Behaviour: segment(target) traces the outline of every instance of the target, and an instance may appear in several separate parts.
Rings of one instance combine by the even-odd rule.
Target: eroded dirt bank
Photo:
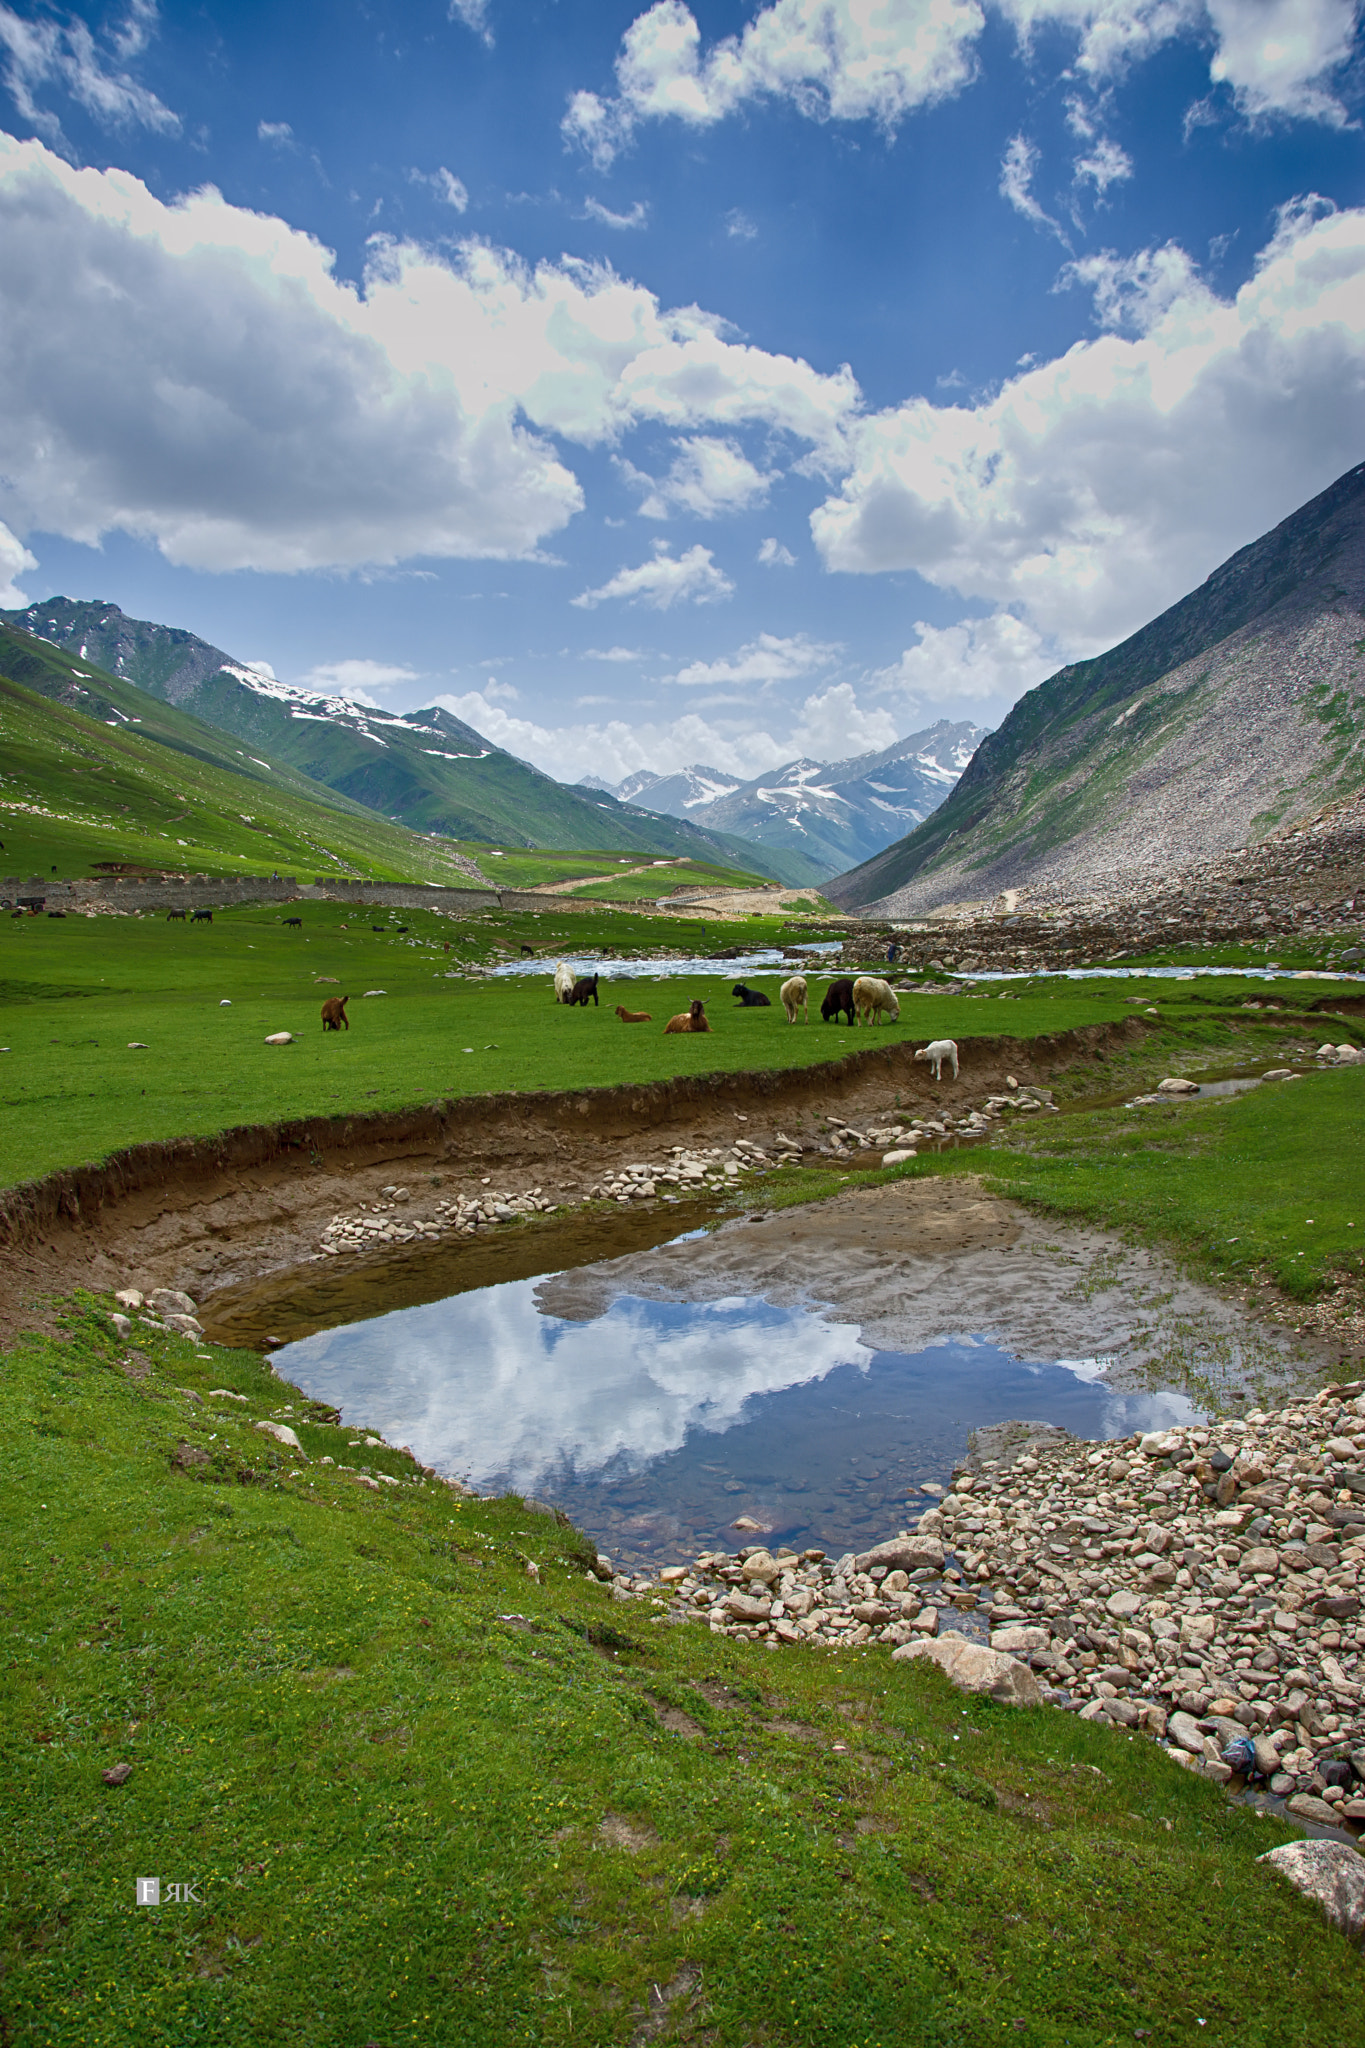
[[[504,1188],[538,1185],[554,1203],[576,1203],[608,1166],[677,1144],[703,1145],[732,1140],[739,1128],[758,1144],[771,1143],[779,1129],[809,1135],[816,1115],[861,1116],[894,1100],[926,1116],[962,1109],[1006,1084],[1007,1075],[1036,1086],[1130,1044],[1149,1028],[1138,1018],[1026,1040],[995,1036],[962,1042],[960,1076],[936,1084],[908,1040],[872,1045],[844,1058],[797,1070],[696,1076],[652,1086],[466,1097],[374,1117],[322,1118],[229,1131],[214,1137],[130,1148],[98,1166],[60,1172],[0,1195],[0,1243],[5,1253],[0,1338],[35,1322],[41,1297],[78,1287],[181,1287],[200,1301],[313,1259],[327,1221],[340,1208],[375,1199],[386,1185],[439,1181],[443,1193],[477,1189],[491,1176]]]

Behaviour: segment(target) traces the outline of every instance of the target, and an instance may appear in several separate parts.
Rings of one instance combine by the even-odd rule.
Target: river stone
[[[194,1316],[186,1313],[167,1313],[163,1318],[166,1327],[174,1330],[183,1335],[199,1339],[203,1334],[202,1326]]]
[[[183,1290],[160,1288],[153,1292],[149,1298],[149,1304],[154,1311],[164,1316],[172,1313],[193,1316],[197,1308],[197,1302]]]
[[[731,1591],[722,1603],[723,1611],[735,1620],[751,1622],[769,1619],[772,1605],[771,1600],[759,1598],[739,1591]]]
[[[747,1579],[760,1581],[769,1586],[776,1581],[787,1567],[777,1562],[766,1549],[758,1549],[742,1560],[742,1568]]]
[[[1111,1594],[1106,1602],[1106,1611],[1112,1616],[1120,1618],[1130,1618],[1140,1612],[1144,1604],[1143,1597],[1139,1594],[1122,1589]]]
[[[1258,1860],[1268,1864],[1321,1909],[1330,1922],[1351,1941],[1360,1942],[1365,1935],[1365,1860],[1357,1850],[1344,1844],[1314,1840],[1287,1843],[1263,1854]]]
[[[294,1042],[294,1035],[288,1031],[268,1035],[263,1042],[268,1045],[286,1045]]]
[[[1049,1631],[1044,1627],[1033,1625],[1010,1625],[993,1632],[990,1639],[991,1650],[1006,1654],[1026,1657],[1034,1651],[1047,1649],[1050,1641]]]
[[[1357,1596],[1348,1594],[1322,1596],[1313,1602],[1313,1612],[1320,1617],[1341,1620],[1354,1618],[1361,1612],[1361,1602]]]
[[[1312,1793],[1298,1793],[1286,1802],[1286,1810],[1301,1819],[1318,1825],[1336,1827],[1340,1826],[1340,1818],[1335,1807]]]
[[[968,1640],[957,1631],[947,1631],[934,1640],[925,1639],[896,1648],[891,1660],[905,1662],[924,1660],[934,1661],[956,1687],[969,1692],[987,1694],[1004,1704],[1041,1705],[1044,1699],[1038,1681],[1026,1665],[1011,1657]]]
[[[945,1562],[943,1545],[935,1536],[917,1533],[884,1541],[856,1557],[854,1564],[858,1572],[869,1572],[880,1566],[908,1571],[920,1569],[942,1570]]]
[[[1186,1095],[1197,1092],[1198,1084],[1188,1079],[1174,1077],[1165,1079],[1158,1084],[1158,1092],[1173,1095]]]
[[[258,1420],[253,1427],[259,1432],[269,1435],[282,1444],[302,1455],[302,1447],[294,1430],[287,1425],[268,1420]]]
[[[1204,1739],[1193,1716],[1187,1712],[1178,1711],[1169,1717],[1167,1725],[1167,1738],[1193,1756],[1200,1757],[1204,1756]]]

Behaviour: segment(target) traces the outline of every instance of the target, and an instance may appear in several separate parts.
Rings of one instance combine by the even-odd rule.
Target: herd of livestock
[[[820,1006],[824,1022],[847,1015],[848,1024],[870,1024],[882,1018],[894,1023],[899,1020],[899,1002],[888,981],[875,976],[841,977],[830,983]],[[566,961],[558,962],[554,972],[554,1001],[570,1006],[599,1005],[599,973],[578,977]],[[798,974],[784,980],[777,994],[790,1024],[808,1021],[808,985],[805,976]],[[701,1000],[695,998],[687,1011],[668,1020],[664,1033],[711,1031]],[[741,1008],[770,1008],[770,996],[738,981],[731,991]],[[622,1023],[652,1023],[652,1014],[616,1005],[615,1014]]]

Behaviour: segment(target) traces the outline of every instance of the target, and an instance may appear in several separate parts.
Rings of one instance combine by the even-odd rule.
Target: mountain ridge
[[[1361,463],[1273,529],[1234,554],[1188,595],[1107,653],[1066,667],[1025,695],[980,747],[944,805],[904,838],[829,882],[826,892],[843,907],[903,918],[956,901],[987,899],[1010,887],[1044,894],[1122,888],[1126,880],[1216,857],[1318,808],[1365,780],[1365,639],[1365,465]]]
[[[140,690],[261,751],[270,770],[288,767],[350,803],[417,832],[465,840],[582,850],[622,848],[657,854],[688,854],[801,883],[813,879],[807,863],[783,860],[693,825],[621,803],[613,794],[577,792],[500,748],[439,706],[399,713],[283,683],[181,628],[131,618],[111,602],[53,597],[16,611],[0,612],[0,624],[91,663]]]

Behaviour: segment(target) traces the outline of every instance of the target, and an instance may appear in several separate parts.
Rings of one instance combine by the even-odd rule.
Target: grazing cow
[[[733,985],[732,994],[740,999],[741,1007],[770,1007],[770,999],[765,993],[749,989],[742,981]]]
[[[576,979],[574,971],[566,962],[562,960],[556,964],[554,976],[555,1003],[568,1003],[571,999]]]
[[[652,1021],[651,1013],[629,1011],[620,1005],[616,1005],[615,1014],[621,1022],[629,1024]]]
[[[213,922],[213,910],[205,907],[191,911],[189,922],[206,922],[210,924]]]
[[[396,934],[403,934],[407,932],[409,928],[406,926],[400,926],[395,928],[394,927]]]
[[[586,1007],[590,998],[594,1006],[599,1006],[598,987],[599,976],[595,973],[590,977],[583,977],[576,980],[571,993],[567,999],[570,1006],[581,1006]]]
[[[183,909],[171,909],[167,914],[166,921],[186,921],[187,912]]]
[[[676,1015],[670,1019],[664,1028],[665,1035],[677,1033],[709,1033],[711,1028],[704,1014],[703,1002],[699,999],[693,999],[687,1012]]]
[[[822,1019],[826,1022],[847,1012],[848,1022],[851,1027],[855,1021],[853,982],[851,977],[843,977],[832,982],[826,992],[821,1005]]]
[[[801,1010],[802,1022],[808,1021],[807,1008],[807,983],[804,976],[794,975],[783,982],[779,991],[779,996],[790,1024],[797,1022],[797,1010]]]
[[[296,916],[287,918],[283,920],[285,928],[291,928],[302,929],[302,919]]]
[[[322,1023],[324,1031],[350,1030],[345,1005],[351,1000],[348,996],[341,998],[330,998],[324,1001],[321,1010]]]
[[[383,926],[373,926],[372,931],[377,934],[382,935],[384,934],[387,928]]]
[[[934,1082],[940,1081],[942,1066],[946,1063],[950,1064],[953,1078],[957,1079],[959,1070],[957,1043],[947,1038],[931,1042],[914,1053],[914,1060],[932,1063]]]
[[[899,1003],[890,986],[883,978],[862,975],[854,982],[853,997],[858,1022],[870,1024],[880,1015],[884,1014],[893,1022],[899,1019]]]
[[[528,945],[522,944],[520,948],[520,954],[524,957],[529,956],[534,958],[534,948]]]

